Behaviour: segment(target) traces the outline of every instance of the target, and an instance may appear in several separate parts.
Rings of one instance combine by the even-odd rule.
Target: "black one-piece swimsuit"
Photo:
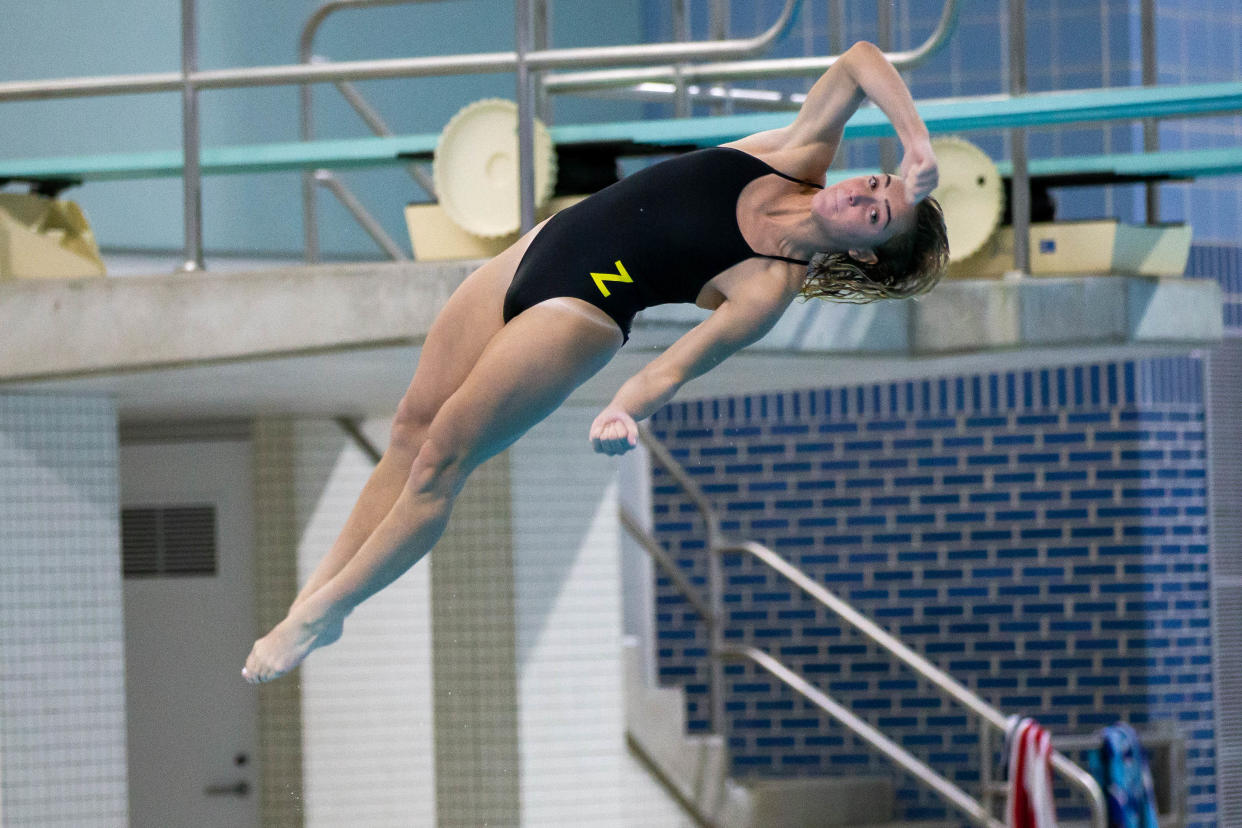
[[[745,186],[760,176],[771,174],[813,187],[822,186],[783,174],[749,153],[732,148],[716,147],[692,152],[636,172],[551,217],[533,240],[520,262],[504,299],[503,316],[505,322],[547,298],[576,297],[600,308],[616,322],[627,341],[636,311],[658,304],[695,301],[704,285],[713,277],[747,258],[758,256],[806,265],[807,261],[754,252],[742,236],[736,217],[737,200]]]

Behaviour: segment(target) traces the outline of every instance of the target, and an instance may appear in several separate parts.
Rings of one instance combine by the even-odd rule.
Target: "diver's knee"
[[[401,400],[391,425],[389,446],[414,454],[419,450],[428,433],[435,412],[428,411],[427,407],[409,399],[408,395]]]
[[[469,452],[462,446],[449,439],[428,434],[422,441],[410,471],[408,485],[414,494],[436,498],[455,498],[460,491],[472,467],[469,458]]]

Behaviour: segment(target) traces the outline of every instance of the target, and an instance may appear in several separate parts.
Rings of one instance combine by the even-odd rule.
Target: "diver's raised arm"
[[[849,48],[813,85],[792,124],[783,128],[755,134],[733,145],[755,154],[809,152],[808,163],[813,169],[803,169],[799,173],[808,176],[822,174],[831,162],[841,140],[846,123],[866,98],[872,100],[892,123],[905,151],[900,174],[913,183],[906,190],[912,201],[922,200],[937,184],[936,162],[930,147],[928,131],[917,111],[907,86],[881,50],[870,42],[858,42]]]
[[[786,136],[787,142],[792,145],[838,141],[846,123],[865,99],[869,98],[886,114],[903,144],[928,137],[927,129],[917,112],[911,94],[901,77],[879,48],[868,42],[858,42],[852,46],[818,79],[809,92]]]

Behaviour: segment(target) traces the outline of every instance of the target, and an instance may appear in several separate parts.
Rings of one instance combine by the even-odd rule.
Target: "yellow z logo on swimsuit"
[[[614,265],[618,268],[618,273],[597,273],[593,272],[590,274],[598,288],[606,299],[611,293],[604,283],[608,281],[626,283],[634,282],[622,264],[620,260],[616,260]]]

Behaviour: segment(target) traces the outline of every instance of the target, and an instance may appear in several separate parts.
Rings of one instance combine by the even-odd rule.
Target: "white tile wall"
[[[584,437],[595,410],[566,408],[527,435],[508,454],[478,471],[459,501],[448,534],[431,556],[353,613],[340,643],[316,653],[299,670],[303,739],[303,816],[306,825],[431,826],[439,823],[478,825],[470,819],[487,815],[489,824],[625,826],[641,813],[625,800],[635,787],[625,750],[616,461],[594,455]],[[262,454],[262,428],[256,428],[256,456],[267,456],[270,508],[282,508],[274,489],[289,487],[300,582],[328,549],[369,474],[370,463],[330,421],[291,420],[287,435]],[[436,567],[437,663],[442,697],[441,728],[456,724],[433,745],[429,568]],[[382,447],[387,436],[387,423],[367,423],[368,434]],[[289,483],[279,484],[280,452],[289,456]],[[499,618],[498,608],[511,601],[513,612]]]
[[[301,683],[304,824],[308,826],[430,826],[436,823],[430,661],[430,622],[427,567],[424,562],[357,609],[347,621],[343,638],[335,645],[315,652],[289,680]],[[370,461],[333,421],[294,420],[289,444],[297,563],[299,584],[303,583],[334,541],[373,467]],[[381,450],[387,443],[388,421],[368,421],[363,429]]]
[[[516,618],[522,825],[624,825],[623,791],[626,779],[621,633],[620,524],[617,515],[617,461],[593,453],[585,436],[597,409],[566,406],[521,439],[510,451],[514,540],[514,587]]]
[[[124,826],[128,821],[122,608],[119,520],[117,422],[113,403],[105,398],[0,395],[0,803],[0,826]]]

